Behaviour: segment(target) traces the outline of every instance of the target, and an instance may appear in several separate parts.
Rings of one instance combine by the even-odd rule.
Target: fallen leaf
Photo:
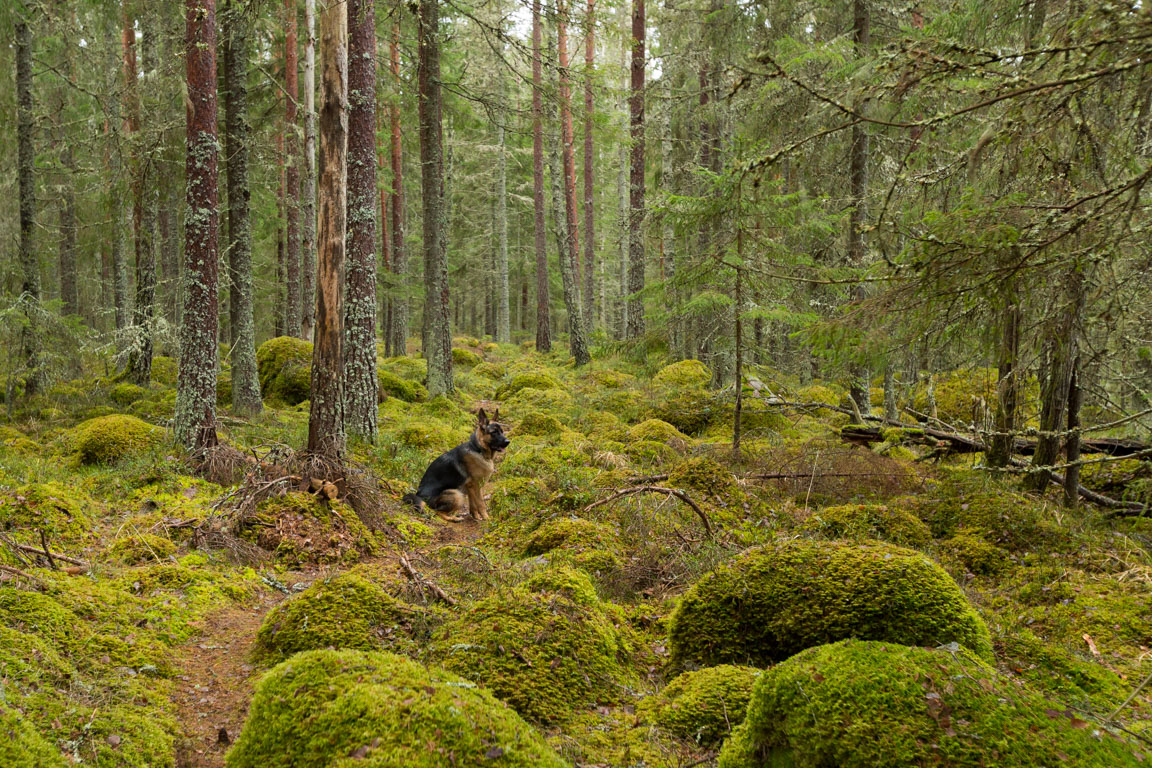
[[[1088,633],[1081,635],[1086,642],[1092,655],[1098,658],[1101,656],[1093,639]]]
[[[122,740],[120,736],[116,734],[112,734],[107,737],[106,741],[109,745],[114,748],[118,747],[121,744]]]
[[[504,752],[502,748],[498,746],[494,746],[485,753],[485,757],[488,759],[496,759],[503,756]]]

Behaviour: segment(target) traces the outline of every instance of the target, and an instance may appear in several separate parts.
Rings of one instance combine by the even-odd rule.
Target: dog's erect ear
[[[483,427],[488,426],[489,420],[483,408],[481,408],[478,413],[478,426]]]
[[[498,422],[500,418],[500,414],[498,406],[493,416],[492,420]]]

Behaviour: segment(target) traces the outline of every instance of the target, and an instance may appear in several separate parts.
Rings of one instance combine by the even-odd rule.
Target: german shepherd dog
[[[469,440],[442,454],[432,462],[423,475],[416,493],[405,495],[404,500],[418,508],[425,503],[433,510],[447,519],[457,519],[464,506],[466,492],[470,517],[476,520],[486,520],[489,516],[481,490],[494,471],[494,455],[510,446],[510,441],[504,434],[502,425],[498,423],[499,413],[498,408],[491,422],[482,408],[478,414],[477,425]]]

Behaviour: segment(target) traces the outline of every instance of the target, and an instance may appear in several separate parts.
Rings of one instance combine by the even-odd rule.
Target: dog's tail
[[[420,511],[424,503],[422,499],[415,493],[407,493],[402,498],[403,502],[412,506],[416,511]]]

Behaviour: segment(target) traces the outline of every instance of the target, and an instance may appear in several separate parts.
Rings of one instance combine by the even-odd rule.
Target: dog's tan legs
[[[479,484],[472,480],[468,480],[465,485],[468,495],[469,511],[473,519],[478,520],[485,520],[489,517]]]
[[[441,516],[447,519],[457,518],[463,509],[465,502],[465,495],[458,490],[454,489],[450,489],[442,493],[431,501],[429,506]]]

